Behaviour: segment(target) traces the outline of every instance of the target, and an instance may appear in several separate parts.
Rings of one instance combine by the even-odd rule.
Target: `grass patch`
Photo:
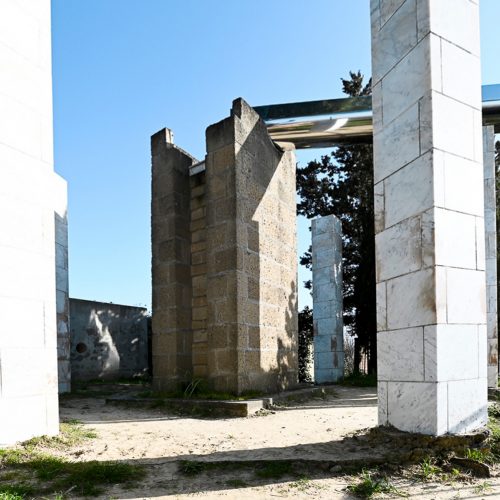
[[[343,385],[359,387],[377,387],[377,376],[374,374],[355,373],[347,376],[343,379],[342,384]]]
[[[383,493],[401,496],[407,496],[401,492],[390,483],[386,476],[382,476],[376,473],[364,470],[363,470],[359,477],[359,481],[355,484],[348,486],[347,490],[361,498],[371,498],[377,494]]]
[[[143,478],[146,473],[142,467],[125,463],[92,461],[86,462],[74,462],[58,457],[25,449],[0,450],[0,466],[14,468],[25,472],[38,481],[36,492],[54,493],[71,488],[74,493],[86,496],[92,496],[103,492],[103,486],[120,483],[125,484],[131,484]],[[4,488],[15,488],[17,485],[5,485]],[[32,486],[30,491],[34,491]]]
[[[0,477],[2,481],[0,488],[0,500],[16,500],[30,495],[34,492],[44,494],[53,494],[70,489],[76,494],[87,496],[94,496],[102,492],[104,486],[118,483],[130,484],[144,478],[145,472],[142,467],[125,463],[92,461],[88,462],[75,462],[47,453],[46,449],[63,449],[77,445],[86,440],[96,437],[96,433],[91,429],[86,429],[78,420],[61,423],[61,432],[58,436],[52,437],[44,436],[33,438],[22,443],[20,447],[12,449],[0,449],[0,467],[3,471]],[[30,483],[23,482],[29,478]]]
[[[203,462],[184,460],[179,463],[179,469],[183,474],[192,476],[197,475],[206,470],[207,466],[208,465]]]
[[[419,467],[419,476],[422,480],[427,481],[432,479],[442,471],[436,464],[434,459],[427,457],[421,463]]]
[[[56,436],[43,436],[35,437],[22,443],[22,447],[28,450],[42,447],[45,448],[62,449],[78,445],[87,440],[96,438],[97,434],[94,429],[85,428],[82,423],[76,420],[71,420],[60,423],[60,433]]]
[[[13,484],[0,485],[0,500],[23,500],[26,496],[31,495],[35,492],[32,486],[24,483],[20,483],[15,485]]]

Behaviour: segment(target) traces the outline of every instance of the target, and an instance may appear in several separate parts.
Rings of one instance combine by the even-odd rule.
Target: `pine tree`
[[[373,194],[373,153],[371,144],[341,145],[329,155],[322,156],[320,160],[310,162],[303,168],[297,168],[297,185],[300,201],[297,206],[297,213],[309,218],[334,214],[342,221],[343,239],[343,268],[344,324],[349,334],[355,336],[355,371],[359,367],[362,353],[368,357],[368,373],[376,373],[376,306],[375,283],[375,248]],[[366,85],[360,72],[350,72],[350,80],[342,79],[343,92],[351,97],[371,95],[371,79]],[[311,267],[311,254],[309,250],[300,260],[302,265]],[[310,282],[305,286],[311,288]]]

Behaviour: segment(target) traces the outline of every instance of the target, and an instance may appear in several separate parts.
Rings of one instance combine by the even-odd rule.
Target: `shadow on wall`
[[[149,324],[147,310],[144,308],[75,299],[70,299],[71,355],[71,375],[72,381],[97,379],[99,378],[109,380],[142,376],[149,373],[149,358],[148,354],[149,336]]]

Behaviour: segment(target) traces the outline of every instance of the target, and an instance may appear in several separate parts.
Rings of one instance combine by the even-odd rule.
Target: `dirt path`
[[[286,406],[266,415],[231,419],[208,419],[180,417],[158,409],[138,409],[105,404],[104,399],[68,399],[61,402],[61,419],[77,419],[98,432],[98,438],[76,449],[70,450],[70,458],[77,460],[115,460],[144,465],[148,471],[147,479],[138,487],[129,491],[117,486],[108,490],[102,498],[138,499],[183,498],[191,497],[240,499],[269,498],[311,498],[334,499],[353,498],[345,489],[354,479],[337,468],[333,470],[308,470],[302,477],[285,475],[281,478],[256,476],[253,467],[212,469],[208,468],[191,477],[179,473],[179,460],[214,461],[248,461],[281,459],[330,461],[347,456],[357,458],[370,457],[370,449],[365,446],[347,446],[339,441],[347,435],[377,425],[376,389],[337,387],[336,394]],[[500,498],[500,480],[493,478],[468,484],[414,483],[410,480],[398,479],[396,486],[416,498]]]

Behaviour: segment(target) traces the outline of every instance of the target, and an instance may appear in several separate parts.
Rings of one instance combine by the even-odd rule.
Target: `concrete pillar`
[[[53,435],[58,433],[56,285],[54,213],[58,194],[55,186],[57,178],[53,170],[53,153],[50,1],[20,2],[13,0],[1,0],[0,5],[0,58],[2,70],[0,81],[0,368],[0,446],[44,434]]]
[[[238,98],[233,103],[230,117],[209,127],[206,132],[207,144],[206,172],[207,220],[207,300],[208,374],[211,384],[218,390],[241,392],[248,390],[272,391],[296,385],[298,371],[297,348],[297,290],[295,158],[293,149],[284,150],[271,142],[264,124],[250,106]]]
[[[56,273],[56,308],[57,330],[58,374],[58,383],[59,393],[67,393],[71,391],[71,366],[70,362],[71,350],[69,316],[69,289],[68,266],[68,229],[67,206],[67,183],[62,178],[57,177],[55,186],[56,198],[59,202],[55,209],[54,219],[55,227],[55,251]]]
[[[343,314],[342,267],[342,230],[340,220],[333,215],[312,220],[312,269],[313,293],[314,345],[314,382],[319,383],[327,383],[336,382],[342,379],[344,374]]]
[[[374,165],[376,228],[379,423],[392,425],[403,430],[428,434],[463,433],[485,425],[487,417],[487,391],[484,221],[479,40],[479,10],[477,2],[469,0],[371,0],[374,137]]]
[[[485,224],[486,290],[487,329],[488,375],[488,387],[496,388],[498,384],[498,341],[497,296],[497,250],[496,213],[495,156],[495,140],[494,127],[483,127],[484,182],[484,196],[485,208],[484,212]]]
[[[191,280],[190,189],[189,168],[196,160],[185,152],[173,144],[173,136],[170,130],[163,129],[151,137],[152,161],[152,329],[153,381],[155,390],[162,391],[177,389],[180,384],[192,379],[192,341],[191,308],[192,286]]]

